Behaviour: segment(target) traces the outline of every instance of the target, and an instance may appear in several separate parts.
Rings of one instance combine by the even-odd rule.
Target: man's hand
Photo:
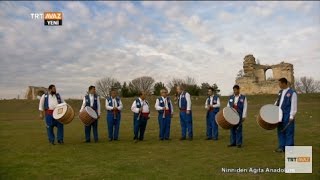
[[[98,120],[100,117],[100,115],[98,115],[97,118]]]
[[[113,107],[113,110],[117,110],[117,107]]]
[[[294,120],[294,118],[290,118],[289,121],[289,122],[293,122]]]
[[[190,110],[188,110],[187,109],[186,114],[190,114]]]
[[[40,116],[39,114],[40,119],[43,119],[44,117],[43,112],[40,112]]]

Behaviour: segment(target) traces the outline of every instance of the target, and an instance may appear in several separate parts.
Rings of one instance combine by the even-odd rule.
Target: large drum
[[[65,103],[61,103],[56,106],[53,112],[53,117],[58,121],[63,124],[69,124],[73,119],[75,115],[74,111],[71,106]]]
[[[257,122],[259,125],[261,127],[267,130],[271,130],[276,128],[278,125],[279,120],[282,119],[282,110],[277,106],[270,104],[268,104],[261,107],[259,114],[257,118]]]
[[[86,107],[80,112],[79,117],[83,124],[86,124],[84,125],[88,126],[94,122],[98,117],[97,113],[90,107],[86,106],[88,107]]]
[[[239,124],[240,118],[238,112],[234,109],[230,107],[226,107],[221,111],[219,111],[216,115],[216,121],[219,126],[224,129],[230,129],[236,125]]]

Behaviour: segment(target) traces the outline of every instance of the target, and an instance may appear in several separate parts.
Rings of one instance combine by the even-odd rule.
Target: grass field
[[[123,99],[124,107],[120,131],[120,142],[107,142],[107,133],[105,115],[105,111],[103,111],[102,117],[99,121],[99,143],[84,144],[84,128],[77,116],[71,123],[65,126],[65,144],[52,146],[48,143],[44,121],[38,118],[38,101],[16,100],[0,100],[0,151],[1,155],[0,164],[0,179],[141,179],[280,179],[318,179],[320,175],[320,94],[313,94],[309,95],[298,95],[298,110],[296,121],[295,144],[300,145],[313,146],[313,174],[258,173],[222,173],[221,168],[284,168],[284,155],[272,152],[277,146],[276,130],[267,131],[260,128],[257,124],[255,118],[262,105],[275,102],[276,96],[270,95],[248,97],[248,114],[243,131],[244,139],[243,148],[227,148],[229,141],[229,131],[219,128],[219,141],[205,141],[205,112],[204,105],[205,97],[193,98],[194,141],[179,141],[180,135],[180,127],[178,113],[176,112],[172,121],[171,140],[162,142],[158,140],[158,134],[157,113],[153,107],[155,101],[154,97],[148,99],[152,106],[151,118],[148,123],[144,142],[133,143],[133,121],[130,109],[133,99]],[[81,100],[65,100],[78,112],[81,105]],[[223,108],[227,101],[227,97],[221,97]]]

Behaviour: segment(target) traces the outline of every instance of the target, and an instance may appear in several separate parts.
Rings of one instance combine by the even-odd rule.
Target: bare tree
[[[244,72],[241,68],[241,70],[239,70],[237,74],[237,78],[243,77],[244,76]]]
[[[145,91],[147,93],[151,94],[153,90],[153,85],[155,81],[152,77],[147,76],[143,76],[132,80],[130,84],[129,83],[129,88],[130,86],[131,90],[136,91]]]
[[[302,93],[315,93],[320,91],[320,81],[315,80],[311,77],[308,77],[304,76],[299,78],[295,81],[295,88],[297,92]]]
[[[110,77],[106,77],[99,80],[95,83],[97,93],[101,96],[101,97],[106,98],[109,96],[109,93],[112,88],[120,89],[121,88],[121,84],[120,83],[117,79]]]

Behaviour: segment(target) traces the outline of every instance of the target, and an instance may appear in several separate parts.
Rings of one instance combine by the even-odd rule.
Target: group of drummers
[[[243,140],[242,136],[243,124],[247,116],[248,101],[246,96],[240,93],[240,87],[237,85],[233,85],[233,95],[230,96],[226,107],[220,110],[220,100],[219,96],[215,94],[213,88],[208,88],[208,97],[205,102],[206,116],[206,140],[218,140],[218,126],[224,129],[230,129],[230,143],[227,147],[242,147]],[[277,128],[279,145],[275,151],[280,153],[285,151],[285,146],[294,146],[295,115],[297,111],[297,94],[293,89],[289,87],[289,83],[285,77],[278,80],[280,89],[275,105],[268,104],[262,107],[257,118],[258,124],[264,129],[269,130]],[[54,145],[56,139],[59,144],[64,144],[64,124],[70,123],[73,119],[75,114],[71,106],[64,102],[60,94],[56,92],[56,86],[50,85],[47,93],[43,94],[40,100],[39,107],[41,119],[45,118],[48,138],[50,143]],[[89,143],[91,140],[91,130],[92,128],[94,142],[98,142],[98,120],[101,114],[100,100],[93,85],[88,88],[88,94],[83,98],[83,102],[80,109],[79,118],[85,126],[85,142]],[[186,92],[183,86],[176,86],[177,95],[175,99],[178,104],[181,129],[181,136],[180,140],[193,140],[193,119],[190,93]],[[150,105],[146,99],[147,92],[141,91],[136,99],[132,103],[131,110],[133,113],[133,126],[134,142],[143,141],[148,120],[150,117]],[[107,112],[106,116],[109,141],[115,141],[119,140],[119,133],[121,118],[121,113],[123,109],[123,105],[116,89],[112,89],[108,98],[106,98],[105,108]],[[173,103],[168,95],[168,90],[164,88],[160,90],[161,96],[157,98],[154,107],[158,112],[159,138],[161,141],[170,140],[170,130],[171,120],[173,116]],[[54,127],[57,127],[57,138],[55,138]]]

